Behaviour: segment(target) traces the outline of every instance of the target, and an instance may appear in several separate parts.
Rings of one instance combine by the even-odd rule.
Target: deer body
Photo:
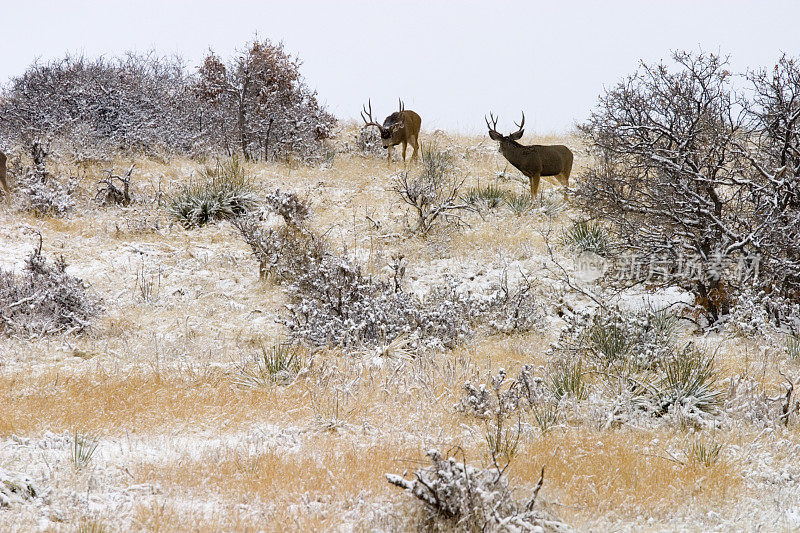
[[[541,176],[554,176],[561,186],[567,187],[573,162],[573,153],[569,148],[563,145],[533,145],[527,146],[519,144],[517,140],[521,138],[523,133],[524,119],[523,113],[522,123],[518,125],[519,130],[505,137],[496,131],[496,120],[493,116],[493,124],[489,125],[488,119],[489,134],[492,139],[500,142],[499,151],[505,158],[509,162],[524,175],[529,178],[532,201],[537,197]]]
[[[401,100],[398,111],[391,114],[385,119],[382,126],[372,119],[371,102],[369,104],[369,111],[365,107],[361,114],[366,126],[375,126],[379,128],[383,147],[388,149],[388,163],[391,163],[392,147],[402,143],[402,154],[404,165],[408,143],[413,149],[411,160],[417,159],[419,146],[418,142],[421,125],[421,117],[415,112],[411,110],[405,110]]]
[[[0,186],[2,186],[6,200],[10,202],[10,191],[8,186],[7,175],[7,159],[6,155],[2,152],[0,152]]]

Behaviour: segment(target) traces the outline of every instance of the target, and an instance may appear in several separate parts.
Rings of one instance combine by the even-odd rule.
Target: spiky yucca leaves
[[[201,226],[214,221],[229,219],[248,213],[258,206],[258,198],[254,189],[237,157],[233,158],[214,167],[206,167],[201,173],[201,178],[184,185],[172,199],[169,210],[173,217],[187,229]]]
[[[300,348],[288,343],[282,343],[269,347],[260,344],[260,352],[254,357],[254,361],[250,364],[246,364],[240,367],[238,375],[234,379],[234,383],[243,387],[262,387],[277,383],[284,384],[291,382],[297,375],[302,367],[302,354]]]
[[[609,234],[606,229],[597,223],[592,221],[578,221],[573,223],[571,227],[565,231],[563,238],[563,242],[576,253],[591,252],[601,256],[608,256],[611,247]]]
[[[508,193],[504,190],[496,185],[490,183],[484,187],[472,187],[467,190],[463,197],[464,201],[475,207],[480,208],[494,209],[503,205]]]

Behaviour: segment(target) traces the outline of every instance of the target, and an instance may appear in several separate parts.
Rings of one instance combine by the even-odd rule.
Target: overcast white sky
[[[782,50],[800,56],[800,1],[709,1],[501,1],[471,2],[410,0],[391,2],[321,1],[81,1],[3,0],[0,15],[0,81],[19,74],[35,59],[48,60],[69,53],[113,56],[129,50],[180,54],[195,67],[210,47],[226,58],[255,36],[284,42],[286,49],[303,60],[302,72],[308,84],[319,91],[320,99],[340,118],[357,118],[361,104],[371,97],[375,114],[383,117],[394,110],[399,96],[423,117],[423,129],[439,128],[474,133],[484,130],[483,116],[491,110],[500,115],[500,130],[508,130],[524,109],[529,133],[563,131],[585,118],[601,91],[635,69],[639,60],[652,61],[668,57],[671,49],[703,49],[731,54],[733,70],[773,65]]]

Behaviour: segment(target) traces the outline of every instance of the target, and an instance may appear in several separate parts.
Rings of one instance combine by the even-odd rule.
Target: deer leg
[[[540,175],[537,175],[529,177],[531,193],[531,200],[533,204],[537,196],[540,182]]]
[[[404,167],[405,167],[406,163],[407,142],[408,141],[403,141],[402,144],[402,155]]]
[[[410,138],[410,142],[413,148],[411,159],[413,161],[418,159],[418,152],[419,146],[418,141],[416,136],[413,136]]]
[[[392,157],[392,152],[393,148],[391,145],[387,147],[388,154],[387,165],[388,166],[390,166]]]

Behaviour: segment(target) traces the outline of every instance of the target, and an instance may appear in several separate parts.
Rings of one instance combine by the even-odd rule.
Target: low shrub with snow
[[[65,184],[46,173],[28,172],[20,177],[15,188],[18,194],[22,199],[22,204],[24,208],[40,215],[64,216],[74,208],[75,202],[73,195],[75,187],[75,183],[69,179]]]
[[[543,482],[544,470],[529,499],[520,503],[514,497],[503,470],[496,467],[482,468],[469,465],[452,457],[445,459],[439,451],[434,449],[427,452],[432,464],[415,472],[415,479],[409,480],[397,474],[386,474],[387,480],[392,484],[402,488],[422,502],[428,511],[428,526],[435,530],[443,529],[468,532],[477,531],[570,531],[567,525],[534,508],[538,494]]]
[[[49,263],[37,249],[27,259],[25,271],[20,277],[11,272],[0,269],[0,330],[8,334],[22,332],[32,335],[81,332],[89,327],[91,320],[101,312],[100,300],[86,289],[82,280],[67,273],[65,261],[61,258]]]
[[[412,346],[419,349],[451,348],[471,337],[475,325],[483,323],[493,332],[509,333],[528,330],[541,320],[542,314],[528,283],[512,289],[504,278],[496,289],[488,294],[476,295],[460,290],[458,281],[447,277],[421,298],[403,291],[398,279],[379,279],[364,274],[359,263],[331,251],[326,242],[305,225],[311,209],[293,194],[277,191],[266,196],[266,208],[283,218],[285,225],[268,227],[254,216],[237,218],[233,222],[258,261],[261,275],[283,282],[290,299],[289,314],[282,319],[294,338],[320,346],[333,346],[348,349],[386,345],[402,336],[408,338]]]

